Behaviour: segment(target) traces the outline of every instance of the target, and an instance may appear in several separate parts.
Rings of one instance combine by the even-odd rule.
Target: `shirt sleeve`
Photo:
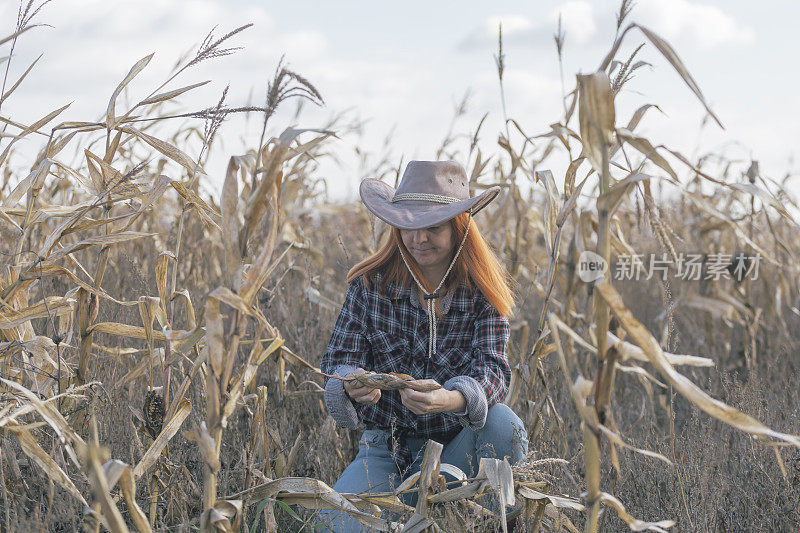
[[[487,403],[486,394],[483,388],[478,381],[469,376],[460,375],[449,379],[443,384],[443,388],[447,390],[457,390],[464,396],[466,407],[463,412],[453,412],[451,413],[461,425],[469,428],[475,430],[481,429],[485,423],[488,410]]]
[[[370,355],[370,347],[365,335],[366,304],[364,287],[361,276],[349,285],[338,319],[335,324],[326,352],[323,356],[320,367],[323,373],[345,376],[358,368],[369,368],[368,359]],[[329,413],[340,426],[355,430],[361,423],[360,406],[351,400],[344,389],[342,380],[326,377],[324,400]]]
[[[485,298],[481,298],[482,306],[475,320],[473,338],[471,347],[473,356],[470,375],[480,384],[485,392],[488,408],[503,401],[509,389],[511,378],[511,371],[507,354],[507,348],[510,335],[510,326],[507,318],[500,315],[498,311]]]
[[[482,428],[485,424],[488,408],[502,401],[507,393],[511,378],[511,372],[507,357],[507,347],[510,331],[508,320],[500,315],[496,310],[485,298],[481,298],[477,306],[478,312],[474,322],[473,338],[471,344],[472,360],[469,375],[456,376],[443,383],[443,389],[460,391],[466,400],[465,412],[451,413],[463,426],[476,430]]]

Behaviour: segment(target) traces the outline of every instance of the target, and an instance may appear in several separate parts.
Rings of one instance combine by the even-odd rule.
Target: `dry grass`
[[[617,39],[595,73],[578,77],[575,89],[564,95],[564,116],[533,146],[515,119],[500,134],[501,157],[486,158],[476,146],[482,122],[470,136],[448,135],[437,155],[465,162],[474,191],[495,183],[504,188],[481,221],[515,279],[519,302],[510,350],[514,379],[507,401],[526,422],[533,455],[521,466],[484,458],[479,475],[457,487],[443,485],[437,446],[429,446],[421,473],[400,488],[421,494],[416,509],[401,504],[397,492],[364,497],[337,494],[329,488],[356,452],[357,434],[337,428],[324,411],[317,368],[342,296],[346,269],[376,246],[385,228],[358,206],[325,205],[314,173],[337,126],[269,135],[269,118],[287,97],[323,101],[309,80],[278,65],[263,108],[229,108],[224,93],[217,106],[176,117],[161,116],[162,105],[204,82],[169,88],[195,64],[234,52],[227,44],[244,26],[218,39],[210,35],[167,81],[127,107],[117,97],[150,60],[148,55],[132,67],[109,99],[102,120],[54,124],[63,107],[28,125],[12,121],[3,100],[24,85],[24,75],[3,88],[0,205],[3,267],[0,277],[0,484],[3,530],[242,530],[308,530],[320,505],[346,509],[365,523],[386,529],[374,514],[381,508],[398,512],[394,528],[407,523],[407,531],[450,529],[482,531],[498,525],[476,502],[483,493],[518,503],[525,531],[663,530],[672,527],[681,531],[788,530],[799,528],[797,483],[800,478],[797,345],[799,321],[795,203],[784,184],[760,175],[756,163],[738,173],[707,171],[709,155],[694,161],[635,133],[649,105],[624,122],[615,113],[615,101],[642,63],[615,55],[626,36],[638,30],[670,63],[717,123],[698,86],[670,46],[643,26],[625,24],[631,4],[623,1],[618,17]],[[607,260],[634,253],[664,253],[673,268],[680,253],[761,253],[758,280],[579,281],[577,256],[586,249]],[[203,166],[224,117],[235,112],[261,112],[264,133],[258,147],[230,159],[220,204],[202,194]],[[22,177],[9,171],[13,145],[23,137],[43,139],[42,152]],[[14,32],[0,44],[13,49],[29,27],[36,7],[27,3]],[[197,158],[174,141],[190,130],[204,139]],[[554,150],[571,156],[564,176],[545,170]],[[398,171],[384,158],[366,167],[365,174],[396,177]],[[680,199],[652,194],[656,179]],[[78,164],[66,163],[70,150],[83,155]],[[496,60],[502,88],[502,38]],[[154,126],[175,131],[166,142]],[[178,121],[202,118],[204,128]],[[565,37],[555,36],[560,59]]]

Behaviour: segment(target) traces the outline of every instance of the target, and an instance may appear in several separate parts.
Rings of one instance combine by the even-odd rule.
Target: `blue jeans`
[[[479,430],[463,429],[449,443],[445,442],[440,462],[451,464],[459,468],[469,477],[476,476],[481,457],[500,458],[507,457],[513,465],[527,456],[528,446],[527,435],[521,420],[507,405],[497,404],[489,408],[485,425]],[[333,487],[338,493],[375,493],[391,491],[402,482],[393,457],[387,446],[389,432],[385,430],[364,430],[359,443],[359,450],[355,459],[344,471]],[[319,531],[332,531],[340,533],[362,532],[370,529],[345,513],[334,510],[319,511],[319,523],[324,525]],[[408,444],[414,461],[409,472],[414,473],[420,471],[426,439],[408,438]],[[416,505],[417,496],[415,492],[400,496],[403,502],[412,506]],[[384,511],[383,518],[392,519],[397,518]],[[455,481],[451,475],[444,474],[447,481]]]

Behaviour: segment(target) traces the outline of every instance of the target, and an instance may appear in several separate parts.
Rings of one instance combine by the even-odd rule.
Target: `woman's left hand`
[[[452,411],[459,412],[466,410],[466,401],[462,393],[456,390],[448,390],[440,388],[427,392],[416,391],[410,388],[400,389],[401,402],[410,410],[417,415]],[[431,384],[440,385],[435,380],[429,379],[416,380],[417,383],[423,384]]]

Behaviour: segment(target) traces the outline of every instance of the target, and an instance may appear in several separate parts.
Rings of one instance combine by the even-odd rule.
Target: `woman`
[[[436,388],[427,393],[412,390],[384,391],[362,385],[357,380],[325,379],[325,404],[338,425],[353,429],[365,425],[357,455],[333,487],[336,491],[350,493],[390,491],[419,468],[428,438],[444,445],[441,462],[456,465],[470,477],[476,474],[480,457],[508,457],[514,464],[527,454],[527,439],[522,421],[503,403],[511,377],[506,351],[510,331],[508,321],[513,301],[504,271],[472,219],[472,215],[487,205],[500,191],[495,186],[475,197],[469,197],[469,181],[463,168],[453,161],[410,161],[396,191],[381,180],[365,179],[360,186],[361,200],[372,213],[393,227],[383,248],[353,267],[346,278],[350,284],[320,369],[324,372],[344,377],[365,371],[405,373]],[[329,510],[322,517],[334,531],[359,531],[360,524],[348,516]],[[415,494],[405,502],[415,505]]]

